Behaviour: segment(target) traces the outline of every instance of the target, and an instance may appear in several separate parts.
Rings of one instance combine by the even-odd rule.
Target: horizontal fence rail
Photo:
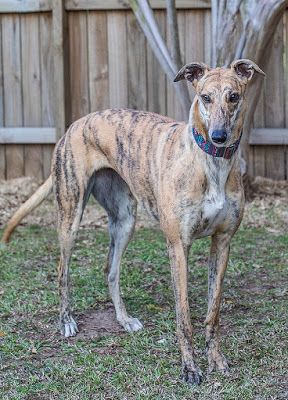
[[[252,145],[288,145],[288,129],[272,128],[260,128],[256,129],[253,129],[250,136],[249,144]]]
[[[129,1],[115,0],[98,1],[92,0],[66,0],[65,5],[66,10],[113,10],[130,9]],[[176,0],[176,7],[179,9],[204,9],[211,8],[211,0]],[[150,4],[153,9],[166,9],[166,0],[150,0]]]
[[[56,133],[56,128],[34,127],[24,127],[2,128],[0,126],[0,144],[12,144],[10,143],[17,144],[55,144],[57,140]]]
[[[52,11],[52,0],[0,0],[0,13],[24,13],[39,12]],[[60,3],[63,0],[59,0]]]
[[[0,0],[0,13],[26,13],[39,12],[52,11],[53,7],[53,0]],[[65,10],[69,11],[78,10],[125,10],[130,9],[129,1],[121,0],[67,0],[64,2]],[[211,0],[177,0],[176,5],[177,9],[206,9],[211,8]],[[151,0],[150,4],[153,9],[166,9],[166,0]],[[62,0],[57,0],[60,6],[62,4]]]

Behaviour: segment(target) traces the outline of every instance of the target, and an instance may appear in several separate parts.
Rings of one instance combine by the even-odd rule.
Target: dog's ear
[[[253,61],[246,59],[240,59],[232,62],[230,67],[236,73],[238,77],[246,83],[251,80],[255,73],[259,73],[261,75],[265,76],[265,73],[260,69],[258,65],[256,65]]]
[[[193,63],[186,64],[186,65],[181,68],[174,79],[174,82],[177,82],[183,79],[185,79],[189,81],[194,85],[192,86],[196,86],[198,82],[210,69],[206,64],[193,62]]]

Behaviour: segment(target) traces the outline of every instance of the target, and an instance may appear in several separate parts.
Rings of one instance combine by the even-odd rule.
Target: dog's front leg
[[[176,306],[177,333],[182,355],[182,366],[183,380],[192,384],[200,384],[202,379],[202,374],[194,359],[194,353],[192,343],[192,329],[188,299],[187,274],[187,263],[188,249],[184,247],[183,243],[180,241],[171,243],[168,239],[168,248],[171,265],[172,280],[175,298]]]
[[[209,263],[208,282],[208,309],[207,316],[205,321],[206,325],[206,351],[207,353],[209,366],[208,371],[210,374],[215,368],[227,374],[229,370],[228,364],[225,358],[220,351],[219,340],[219,322],[220,306],[223,281],[229,257],[229,248],[231,237],[230,235],[216,233],[212,238]]]

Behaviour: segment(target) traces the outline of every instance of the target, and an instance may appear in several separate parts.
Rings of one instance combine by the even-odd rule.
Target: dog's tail
[[[17,226],[18,226],[22,219],[35,209],[36,207],[40,205],[45,198],[51,193],[52,189],[52,176],[50,175],[49,177],[37,190],[15,213],[8,222],[1,241],[4,243],[8,243],[11,235]]]

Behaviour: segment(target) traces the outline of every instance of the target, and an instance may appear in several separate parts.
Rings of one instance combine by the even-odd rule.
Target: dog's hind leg
[[[76,205],[72,201],[69,205],[69,210],[66,211],[59,220],[58,225],[60,249],[61,255],[58,270],[58,280],[60,300],[60,327],[61,333],[66,337],[75,336],[78,331],[77,325],[72,316],[70,308],[70,293],[69,270],[69,264],[81,218],[83,210],[82,201]],[[58,214],[61,215],[61,210]]]
[[[128,332],[138,331],[143,327],[139,320],[128,315],[123,301],[121,297],[119,281],[120,279],[120,266],[122,256],[131,238],[134,231],[136,216],[136,201],[127,185],[116,172],[107,169],[99,172],[96,176],[96,181],[93,192],[94,196],[107,211],[109,220],[109,227],[110,243],[107,264],[107,278],[109,287],[109,291],[115,308],[117,320],[124,328]]]
[[[89,197],[93,183],[93,176],[87,184],[87,182],[74,179],[73,186],[70,181],[63,178],[56,181],[55,185],[56,189],[56,201],[58,217],[58,232],[60,248],[60,260],[58,270],[58,280],[60,300],[60,329],[62,334],[66,337],[75,336],[78,331],[77,325],[72,316],[70,306],[70,294],[69,271],[69,265],[77,234],[84,209]]]
[[[126,331],[131,332],[140,330],[143,326],[137,318],[133,318],[128,315],[123,301],[121,297],[119,281],[120,277],[120,265],[122,256],[128,244],[134,229],[134,219],[129,210],[124,218],[123,215],[115,220],[113,217],[109,216],[109,224],[110,244],[107,262],[107,275],[110,294],[114,305],[118,322],[123,326]]]

